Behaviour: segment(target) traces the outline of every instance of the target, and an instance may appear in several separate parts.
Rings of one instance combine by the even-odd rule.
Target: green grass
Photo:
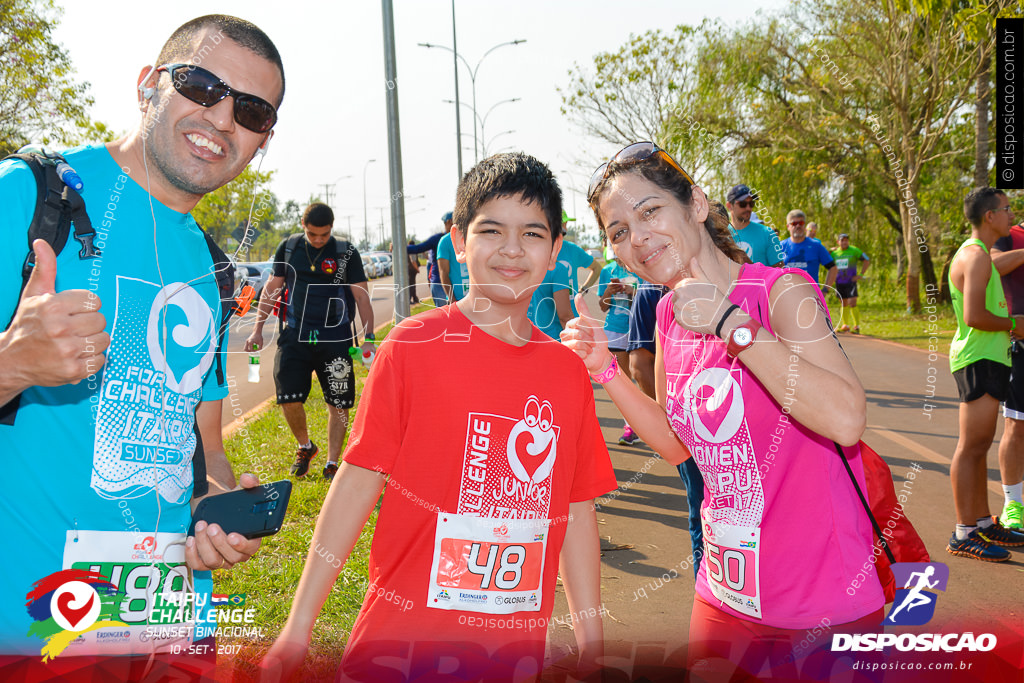
[[[255,608],[255,626],[261,627],[265,640],[242,643],[242,652],[233,658],[220,657],[219,666],[255,674],[256,665],[284,626],[303,568],[317,518],[328,490],[328,484],[319,473],[326,460],[318,456],[304,480],[294,480],[285,523],[279,533],[263,540],[262,548],[253,558],[229,571],[214,572],[214,591],[218,593],[246,593],[246,608]],[[337,669],[339,654],[347,639],[367,588],[368,558],[376,516],[373,512],[326,602],[314,630],[303,678],[307,680],[332,679]],[[280,410],[274,405],[238,430],[224,445],[235,473],[254,472],[265,482],[288,479],[296,444]],[[326,456],[327,415],[318,381],[314,381],[312,391],[306,403],[309,432],[323,447],[321,453]],[[357,410],[368,369],[356,362],[356,404],[350,412],[350,424]],[[390,323],[378,332],[378,338],[383,339],[391,329]],[[433,306],[421,304],[412,308],[414,314]]]
[[[950,346],[956,327],[956,322],[952,307],[948,304],[939,304],[933,307],[925,306],[921,314],[908,314],[903,303],[874,302],[861,298],[858,302],[861,319],[861,330],[863,334],[949,355]],[[828,303],[834,324],[838,329],[840,312],[838,299],[829,296]]]

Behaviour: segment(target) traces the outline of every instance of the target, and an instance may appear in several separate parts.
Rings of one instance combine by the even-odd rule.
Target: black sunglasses
[[[174,86],[179,93],[191,101],[204,107],[211,107],[230,95],[234,100],[233,115],[236,122],[247,129],[257,133],[267,133],[277,122],[277,112],[275,107],[260,97],[235,90],[214,74],[207,70],[192,64],[179,64],[160,65],[156,71],[166,71],[171,75]]]
[[[631,144],[621,150],[609,161],[603,164],[596,169],[591,179],[587,195],[587,201],[592,204],[596,191],[607,177],[612,164],[625,165],[632,165],[643,162],[656,155],[660,155],[663,160],[679,172],[691,186],[695,184],[690,175],[667,153],[652,142],[646,141]]]

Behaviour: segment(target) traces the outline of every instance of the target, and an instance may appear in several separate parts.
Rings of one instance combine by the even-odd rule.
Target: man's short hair
[[[324,203],[316,202],[309,205],[305,210],[302,217],[302,222],[303,226],[320,227],[332,226],[334,222],[334,215],[332,209]]]
[[[207,27],[214,27],[224,36],[277,66],[281,77],[281,92],[275,105],[279,107],[283,100],[285,79],[282,60],[276,46],[264,32],[252,23],[236,17],[220,14],[212,14],[195,18],[177,28],[163,46],[157,60],[156,66],[194,59],[194,38]]]
[[[791,222],[795,218],[802,218],[807,219],[805,214],[802,210],[796,209],[790,211],[787,215],[787,224]]]
[[[482,205],[493,199],[518,195],[526,203],[536,202],[545,215],[553,240],[562,233],[562,193],[553,174],[547,166],[535,158],[522,152],[514,152],[494,155],[483,160],[467,172],[458,186],[453,220],[464,237],[469,226]]]
[[[972,225],[976,227],[980,225],[986,212],[997,209],[999,204],[998,196],[1006,194],[1001,190],[996,188],[986,186],[986,187],[977,188],[968,193],[964,201],[964,213],[966,218]]]

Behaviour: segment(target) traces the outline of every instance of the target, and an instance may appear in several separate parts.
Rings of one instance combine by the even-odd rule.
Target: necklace
[[[320,255],[326,246],[326,244],[317,251],[315,256],[310,256],[309,249],[309,244],[307,240],[303,239],[305,251],[310,262],[310,271],[315,273],[315,264],[316,260]]]

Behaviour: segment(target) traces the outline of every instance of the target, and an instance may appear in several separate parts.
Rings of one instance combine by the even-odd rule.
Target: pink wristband
[[[594,381],[602,385],[607,383],[617,375],[619,368],[615,355],[611,355],[611,362],[605,370],[599,374],[595,374],[591,373],[591,376]]]

